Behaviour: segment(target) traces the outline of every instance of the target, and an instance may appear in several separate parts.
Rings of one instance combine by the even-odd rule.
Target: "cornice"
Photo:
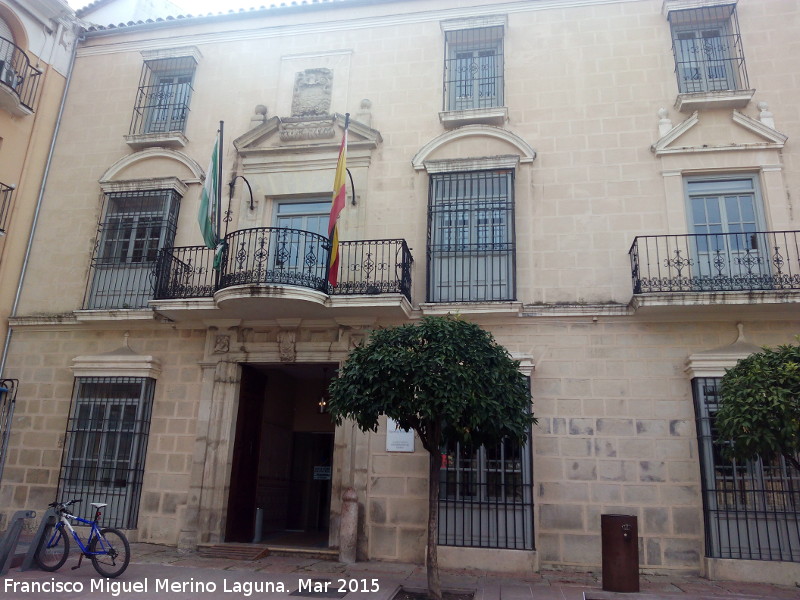
[[[640,2],[645,0],[541,0],[534,2],[530,0],[521,0],[514,2],[443,9],[375,16],[366,18],[331,20],[317,23],[267,26],[248,30],[233,27],[225,31],[179,35],[172,35],[168,38],[152,38],[78,48],[78,57],[136,51],[191,44],[199,45],[300,35],[315,35],[323,33],[433,22],[439,22],[452,19],[471,19],[496,15],[625,3]],[[162,29],[192,27],[201,27],[215,21],[223,22],[233,20],[273,18],[281,15],[271,14],[267,10],[243,13],[168,20],[87,32],[87,37],[91,40],[150,31],[155,32]],[[335,8],[352,8],[354,4],[343,3]]]

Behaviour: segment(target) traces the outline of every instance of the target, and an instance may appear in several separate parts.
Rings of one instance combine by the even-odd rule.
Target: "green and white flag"
[[[206,175],[204,186],[202,190],[198,219],[200,228],[205,245],[209,248],[216,249],[219,243],[218,231],[214,231],[217,226],[217,216],[219,196],[219,131],[213,149],[210,163]]]

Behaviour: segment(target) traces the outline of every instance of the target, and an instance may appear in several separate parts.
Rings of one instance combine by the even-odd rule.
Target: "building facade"
[[[32,225],[35,221],[42,196],[42,180],[48,168],[50,153],[78,33],[74,11],[62,0],[32,0],[24,2],[5,0],[0,3],[0,283],[0,337],[3,341],[0,371],[0,479],[8,446],[16,383],[11,379],[3,379],[9,340],[8,318],[16,308]]]
[[[530,378],[533,410],[539,420],[526,447],[442,448],[440,562],[502,569],[597,568],[600,564],[600,514],[621,513],[638,517],[641,568],[651,571],[701,572],[713,577],[794,582],[800,557],[800,476],[781,461],[724,462],[714,436],[717,384],[725,369],[760,347],[792,342],[799,326],[800,266],[796,198],[800,180],[800,155],[791,142],[799,133],[800,47],[791,27],[800,9],[792,0],[348,1],[301,4],[222,15],[89,27],[79,48],[9,349],[8,372],[26,383],[20,390],[0,499],[4,512],[44,506],[59,494],[109,501],[109,518],[142,541],[190,547],[231,541],[274,540],[300,530],[336,548],[343,491],[353,487],[359,498],[359,557],[424,562],[427,510],[427,454],[389,424],[370,434],[333,424],[324,407],[327,384],[352,347],[369,339],[369,330],[455,312],[491,331]],[[203,184],[220,121],[225,249],[216,268],[196,222]],[[339,146],[349,113],[347,202],[339,220],[341,262],[335,287],[326,281],[328,211]]]

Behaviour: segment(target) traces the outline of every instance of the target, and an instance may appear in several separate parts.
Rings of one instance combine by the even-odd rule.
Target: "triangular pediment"
[[[271,154],[326,153],[332,150],[337,151],[342,139],[345,123],[345,115],[335,113],[311,117],[293,117],[289,118],[273,117],[235,139],[233,143],[241,156]],[[351,118],[348,127],[348,151],[373,150],[383,141],[380,133],[364,124]]]
[[[734,109],[732,112],[718,111],[703,113],[702,119],[699,112],[695,112],[684,121],[668,130],[650,149],[657,155],[685,153],[766,149],[779,149],[783,147],[788,137],[775,129]]]

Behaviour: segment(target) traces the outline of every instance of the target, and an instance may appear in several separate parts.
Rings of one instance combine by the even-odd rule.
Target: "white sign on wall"
[[[406,431],[398,427],[397,422],[390,418],[387,418],[387,425],[386,448],[386,452],[414,452],[414,431],[410,430]]]

